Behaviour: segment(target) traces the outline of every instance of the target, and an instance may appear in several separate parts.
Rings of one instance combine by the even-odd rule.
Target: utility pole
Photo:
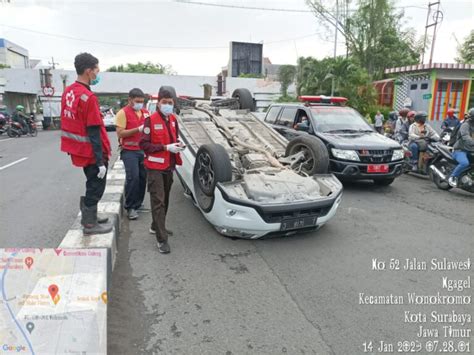
[[[336,12],[335,31],[334,50],[334,60],[336,60],[337,56],[337,43],[338,31],[339,11],[339,4],[338,0],[336,0]],[[331,92],[331,96],[334,96],[335,86],[335,81],[334,72],[332,78]]]
[[[438,24],[442,22],[443,17],[443,13],[439,9],[440,5],[440,1],[428,4],[428,11],[426,20],[424,41],[423,50],[421,61],[422,65],[424,62],[428,32],[429,27],[433,27],[433,37],[431,43],[431,47],[429,63],[431,66],[433,57],[435,45],[437,28]],[[432,6],[437,6],[436,10],[433,14],[432,18],[433,22],[429,23],[430,16],[432,12]]]
[[[52,57],[52,61],[47,63],[50,64],[53,70],[56,68],[57,67],[55,66],[60,64],[54,61],[54,57]]]

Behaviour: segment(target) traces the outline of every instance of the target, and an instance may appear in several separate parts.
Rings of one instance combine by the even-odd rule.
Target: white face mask
[[[136,111],[140,111],[143,108],[144,104],[142,103],[134,103],[133,105],[133,109]]]

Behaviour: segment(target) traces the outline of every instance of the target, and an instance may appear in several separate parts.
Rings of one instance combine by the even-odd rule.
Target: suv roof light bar
[[[298,97],[299,101],[303,102],[307,105],[311,105],[312,103],[339,104],[345,104],[348,100],[347,98],[343,97],[333,97],[321,95],[317,96],[305,95]]]

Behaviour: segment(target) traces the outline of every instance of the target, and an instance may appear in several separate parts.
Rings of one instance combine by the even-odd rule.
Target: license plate
[[[307,217],[293,218],[288,219],[284,219],[281,224],[280,230],[283,231],[293,230],[316,226],[317,218],[319,217],[315,216],[311,216]]]
[[[368,173],[388,173],[389,171],[389,166],[386,164],[382,164],[384,165],[368,165],[368,170],[367,168]]]

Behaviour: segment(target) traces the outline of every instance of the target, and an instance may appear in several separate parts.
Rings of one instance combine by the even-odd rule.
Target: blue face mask
[[[143,108],[144,104],[142,103],[134,103],[133,108],[135,111],[139,111]]]
[[[100,73],[96,74],[96,78],[92,80],[91,79],[90,85],[96,85],[100,82],[101,78],[100,74],[98,74]]]
[[[164,104],[160,105],[160,111],[166,116],[167,116],[173,113],[174,106],[171,104]]]

